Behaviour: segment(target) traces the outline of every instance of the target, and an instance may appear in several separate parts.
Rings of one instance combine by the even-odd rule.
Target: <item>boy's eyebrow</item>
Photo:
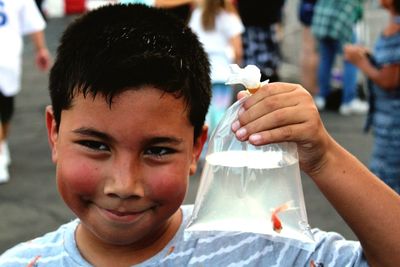
[[[82,128],[75,129],[71,132],[85,136],[96,137],[100,139],[108,141],[112,141],[113,139],[112,137],[105,133],[95,130],[91,128],[84,127],[80,127]],[[171,136],[157,136],[155,137],[151,137],[146,140],[145,143],[151,144],[164,143],[168,143],[177,145],[182,143],[184,139]]]
[[[113,138],[106,134],[102,132],[95,130],[91,128],[84,127],[80,127],[82,128],[75,129],[71,132],[78,134],[86,136],[95,137],[99,138],[100,139],[107,140],[109,141],[113,139]]]
[[[177,145],[182,143],[183,141],[183,139],[181,138],[179,138],[168,136],[164,137],[159,137],[151,138],[149,139],[149,143],[157,144],[158,143],[166,143],[175,144]]]

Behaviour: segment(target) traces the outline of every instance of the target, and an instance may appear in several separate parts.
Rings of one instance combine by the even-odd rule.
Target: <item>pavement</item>
[[[11,151],[12,163],[10,167],[11,179],[7,184],[0,185],[0,253],[19,242],[31,239],[35,237],[56,229],[59,225],[73,219],[73,215],[64,204],[58,195],[54,175],[55,169],[51,161],[48,145],[44,114],[45,108],[50,103],[47,88],[48,78],[47,74],[38,72],[33,63],[33,47],[27,40],[24,52],[22,90],[16,99],[16,109],[9,139],[9,146]],[[352,116],[344,117],[339,115],[336,110],[329,110],[321,113],[322,119],[327,129],[336,140],[366,165],[371,151],[372,138],[370,134],[364,134],[362,130],[366,116]],[[356,239],[355,235],[307,176],[302,174],[303,191],[310,225],[328,231],[335,231],[350,239]],[[296,55],[290,56],[289,52],[298,51],[294,46],[300,41],[294,42],[290,41],[297,38],[295,34],[299,32],[299,28],[288,26],[288,30],[293,36],[287,36],[283,51],[288,51],[287,61],[283,70],[282,76],[285,80],[298,81]],[[49,47],[54,56],[59,38],[63,30],[75,17],[69,17],[49,19],[46,33]],[[185,203],[193,203],[200,178],[200,172],[190,178],[190,187]]]

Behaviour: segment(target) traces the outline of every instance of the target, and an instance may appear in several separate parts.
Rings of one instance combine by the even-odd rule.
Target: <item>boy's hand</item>
[[[323,125],[312,97],[304,88],[297,84],[283,83],[271,83],[259,89],[255,94],[251,96],[243,103],[243,107],[239,112],[239,119],[232,124],[232,129],[239,140],[243,141],[247,140],[254,145],[262,145],[273,143],[289,141],[297,143],[301,169],[309,174],[316,172],[324,165],[327,148],[332,142]],[[246,92],[240,92],[238,98],[243,98]]]

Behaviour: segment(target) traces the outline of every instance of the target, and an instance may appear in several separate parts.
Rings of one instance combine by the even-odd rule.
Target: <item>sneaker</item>
[[[319,96],[314,97],[314,100],[315,104],[317,107],[319,111],[323,111],[324,110],[326,105],[326,101],[323,97]]]
[[[8,167],[5,160],[4,161],[4,157],[3,156],[0,160],[0,184],[6,183],[8,182],[10,178],[9,176]]]
[[[369,108],[369,104],[366,102],[359,99],[355,99],[353,100],[347,104],[342,104],[339,109],[339,113],[342,115],[346,116],[354,114],[361,115],[367,114]]]
[[[0,159],[0,161],[3,160],[4,160],[5,164],[10,165],[11,163],[11,159],[9,150],[7,142],[3,141],[0,146],[0,157],[4,159]]]

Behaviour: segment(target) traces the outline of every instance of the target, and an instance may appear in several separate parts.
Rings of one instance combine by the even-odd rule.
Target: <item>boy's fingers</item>
[[[300,141],[310,135],[310,131],[306,131],[306,127],[313,127],[317,123],[318,113],[317,109],[309,93],[302,87],[298,85],[282,83],[271,83],[259,89],[259,91],[244,101],[243,106],[239,112],[238,120],[232,124],[232,129],[239,140],[244,141],[248,140],[251,136],[250,142],[257,144],[265,144],[273,142],[286,141]],[[301,128],[304,132],[292,132]]]
[[[263,86],[254,94],[250,97],[243,103],[243,108],[247,109],[254,105],[258,102],[268,97],[284,93],[293,92],[291,91],[300,90],[298,91],[304,90],[300,85],[284,83],[280,82],[275,82],[277,83],[271,83]]]
[[[248,139],[251,144],[256,145],[263,145],[273,143],[285,142],[289,141],[296,142],[300,142],[306,140],[306,136],[298,133],[307,133],[307,127],[303,124],[293,124],[265,131],[259,132],[255,134],[250,135]]]
[[[237,95],[237,98],[238,100],[250,95],[250,93],[246,90],[244,91],[239,91]]]
[[[262,98],[255,104],[247,109],[243,107],[239,114],[239,120],[242,125],[246,125],[248,123],[268,114],[278,110],[291,107],[295,107],[299,105],[302,98],[300,95],[294,97],[290,96],[285,92],[283,93],[277,94],[267,97]]]
[[[308,115],[310,111],[305,107],[299,110],[298,108],[294,107],[288,107],[286,108],[279,109],[253,120],[246,124],[243,124],[239,122],[235,122],[232,127],[238,139],[243,141],[248,139],[250,135],[263,132],[298,124],[301,124],[307,126],[312,123]],[[286,139],[286,141],[293,141],[292,139],[293,137],[287,132],[282,132],[283,136],[282,138]]]
[[[279,110],[283,110],[287,108],[291,108],[295,109],[290,116],[293,118],[298,118],[299,116],[298,112],[311,109],[314,113],[318,111],[311,96],[303,87],[290,84],[278,83],[274,83],[269,85],[261,91],[250,97],[245,101],[242,108],[239,113],[239,121],[241,126],[245,126],[250,123],[268,114]],[[281,117],[286,117],[285,113],[281,111],[274,114],[279,117],[274,119],[279,121]],[[233,128],[234,131],[238,129]]]

